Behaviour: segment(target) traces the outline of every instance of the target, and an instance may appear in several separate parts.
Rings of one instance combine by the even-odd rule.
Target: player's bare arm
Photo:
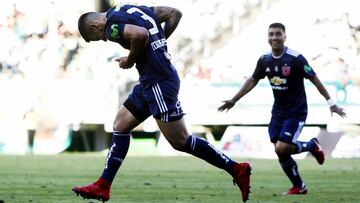
[[[124,39],[129,40],[130,44],[130,49],[129,53],[127,57],[120,57],[120,58],[116,60],[119,61],[119,67],[125,69],[131,68],[134,64],[139,55],[140,55],[146,46],[149,37],[149,33],[148,32],[145,28],[134,25],[128,24],[126,24],[124,28],[124,33],[123,35]]]
[[[182,16],[182,13],[178,9],[170,7],[162,6],[155,6],[157,7],[153,7],[154,13],[159,17],[160,23],[165,23],[164,26],[164,31],[166,39],[170,37],[170,36],[176,28]]]
[[[239,91],[232,99],[223,101],[225,103],[217,109],[221,112],[227,109],[228,110],[232,108],[239,99],[240,99],[249,92],[257,85],[258,81],[258,80],[252,77],[249,77],[245,82]]]
[[[343,108],[339,107],[331,98],[328,92],[322,83],[316,75],[314,77],[310,78],[310,81],[315,85],[319,92],[328,102],[330,109],[331,113],[333,112],[338,114],[339,116],[344,117],[346,116],[346,113],[345,113]]]

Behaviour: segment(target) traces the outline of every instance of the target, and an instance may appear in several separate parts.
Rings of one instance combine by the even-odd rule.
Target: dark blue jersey
[[[123,33],[125,24],[131,24],[143,27],[149,31],[149,40],[144,50],[135,62],[140,76],[139,81],[144,88],[147,88],[159,81],[167,77],[175,71],[175,69],[170,61],[170,56],[167,51],[167,43],[164,32],[159,22],[159,20],[151,8],[145,6],[125,5],[120,5],[120,4],[108,11],[106,16],[107,18],[105,28],[105,32],[106,38],[119,44],[126,49],[130,49],[130,41],[123,39]]]
[[[306,117],[307,113],[307,103],[304,85],[304,78],[310,78],[315,76],[316,74],[303,56],[299,53],[286,47],[284,53],[278,57],[273,56],[271,52],[269,52],[261,56],[257,63],[256,69],[253,74],[253,78],[257,79],[261,79],[267,76],[273,90],[274,102],[272,112],[273,116],[296,117]]]

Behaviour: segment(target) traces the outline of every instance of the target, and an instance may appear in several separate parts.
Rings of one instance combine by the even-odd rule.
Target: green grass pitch
[[[126,158],[114,182],[112,189],[112,197],[109,202],[149,203],[156,202],[181,203],[235,203],[242,201],[237,187],[233,186],[231,177],[225,172],[215,168],[203,161],[192,157],[139,157],[131,156]],[[77,202],[82,203],[99,202],[95,200],[85,200],[71,192],[71,188],[76,185],[83,185],[91,183],[101,174],[105,159],[103,154],[98,153],[94,154],[65,154],[53,156],[12,156],[0,155],[0,202],[11,203],[26,203],[30,202],[39,203],[68,203]],[[285,176],[276,160],[262,160],[256,159],[246,160],[252,162],[253,172],[251,178],[252,191],[249,203],[346,203],[360,203],[360,159],[329,159],[320,167],[312,157],[302,160],[298,160],[298,165],[302,176],[308,187],[308,195],[285,196],[279,195],[290,187],[290,183]]]

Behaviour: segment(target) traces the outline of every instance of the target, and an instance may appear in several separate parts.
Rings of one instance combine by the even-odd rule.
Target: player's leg
[[[300,153],[309,151],[316,159],[319,164],[323,164],[325,160],[325,156],[323,151],[320,145],[318,138],[313,138],[310,140],[306,142],[297,140],[301,132],[305,122],[304,120],[292,119],[288,119],[284,125],[291,126],[292,126],[291,132],[283,132],[287,137],[291,136],[292,138],[292,143],[294,144],[294,148],[289,149],[291,152],[291,154],[298,154]]]
[[[276,124],[276,118],[271,121],[275,121],[268,126],[274,130],[270,133],[276,134],[275,133],[279,134],[278,140],[275,143],[275,151],[279,159],[279,162],[283,170],[294,186],[288,190],[285,194],[306,194],[307,190],[306,186],[301,178],[298,168],[297,164],[291,156],[293,154],[296,152],[296,141],[302,129],[304,122],[296,119],[287,119],[280,122]],[[281,126],[281,128],[278,127]]]
[[[189,133],[185,126],[183,117],[179,120],[168,122],[163,122],[157,119],[156,120],[159,127],[161,131],[172,147],[177,150],[189,153],[206,161],[219,168],[223,169],[229,173],[229,174],[233,174],[233,169],[236,162],[232,160],[228,157],[218,150],[204,139],[191,135]]]
[[[114,124],[114,129],[112,141],[106,160],[106,163],[101,176],[98,180],[91,184],[86,186],[77,186],[72,189],[77,195],[80,195],[85,198],[94,199],[98,199],[102,201],[107,201],[110,197],[110,190],[112,182],[115,176],[127,153],[129,147],[130,139],[130,130],[136,126],[140,123],[123,105],[118,112]]]
[[[122,163],[125,158],[129,148],[130,140],[130,131],[138,125],[150,115],[150,111],[147,109],[147,105],[143,105],[141,93],[141,87],[135,86],[132,93],[129,96],[129,97],[121,107],[117,113],[113,126],[114,131],[112,137],[112,142],[106,159],[106,163],[101,176],[97,181],[89,185],[81,187],[79,186],[72,189],[76,194],[80,195],[85,198],[98,199],[103,201],[107,201],[110,197],[110,190],[112,182],[115,178],[116,174]]]
[[[237,163],[224,154],[204,139],[194,136],[189,134],[183,119],[182,117],[180,120],[166,122],[156,119],[158,125],[161,131],[165,137],[167,139],[174,149],[188,153],[206,161],[214,166],[215,166],[226,171],[233,176],[234,180],[234,184],[237,184],[239,186],[242,193],[242,198],[244,202],[248,199],[250,191],[250,177],[251,169],[250,164],[246,162],[242,163]]]
[[[165,80],[160,81],[144,91],[144,93],[149,100],[149,108],[153,116],[156,120],[160,130],[171,145],[171,146],[177,150],[187,152],[205,160],[214,165],[225,170],[232,175],[234,166],[236,163],[221,152],[217,150],[209,143],[205,140],[189,134],[183,119],[184,113],[180,102],[178,98],[179,89],[180,85],[180,81],[176,73],[175,73]]]
[[[186,152],[202,159],[215,166],[225,170],[234,177],[235,183],[239,185],[243,195],[243,200],[246,201],[248,197],[249,193],[250,170],[251,170],[249,163],[243,163],[239,164],[235,162],[218,150],[205,140],[189,134],[183,119],[184,112],[183,111],[180,103],[177,98],[180,86],[180,82],[176,73],[170,77],[155,84],[144,92],[144,93],[149,100],[149,108],[157,123],[162,133],[172,146],[174,148],[181,151]]]
[[[114,121],[113,127],[113,131],[112,140],[106,160],[105,166],[102,173],[101,178],[111,184],[118,170],[126,156],[129,148],[131,135],[130,131],[142,122],[138,120],[138,119],[134,117],[132,113],[126,108],[126,105],[129,100],[122,106],[119,110]]]
[[[291,151],[295,151],[295,147],[290,144],[280,141],[278,141],[275,148],[278,158],[280,165],[287,176],[291,182],[293,186],[293,187],[283,194],[305,194],[307,193],[307,189],[300,175],[296,161],[291,157]]]

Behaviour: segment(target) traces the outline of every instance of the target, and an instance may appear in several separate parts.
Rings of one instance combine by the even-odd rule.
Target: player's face
[[[88,39],[90,41],[97,41],[101,40],[106,41],[105,32],[104,34],[103,26],[96,22],[92,22],[87,26],[89,26],[89,30]]]
[[[272,50],[277,51],[282,51],[284,48],[284,43],[286,39],[285,31],[280,28],[276,27],[270,27],[268,31],[268,42],[272,48]]]
[[[97,41],[102,40],[106,41],[106,40],[103,30],[99,29],[90,29],[92,30],[90,34],[88,35],[88,39],[91,41]]]

